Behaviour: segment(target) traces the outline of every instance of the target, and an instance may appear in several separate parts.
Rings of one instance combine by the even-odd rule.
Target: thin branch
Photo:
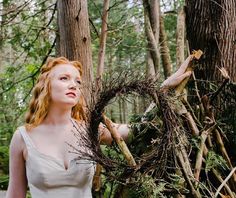
[[[214,196],[216,198],[217,198],[217,197],[221,190],[225,185],[230,178],[234,173],[236,171],[236,167],[234,167],[231,171],[230,173],[218,188]]]

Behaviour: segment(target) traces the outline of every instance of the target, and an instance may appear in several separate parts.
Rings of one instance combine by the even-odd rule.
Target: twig
[[[96,165],[96,169],[93,179],[93,185],[94,191],[98,192],[99,190],[100,192],[101,186],[101,176],[102,166],[99,164]]]
[[[234,173],[236,169],[236,167],[234,167],[231,171],[230,173],[218,188],[214,196],[216,198],[217,198],[218,194],[219,194],[221,189],[222,189],[223,185],[224,187],[226,183]]]
[[[230,168],[231,169],[233,169],[233,166],[230,159],[225,147],[219,131],[217,129],[215,130],[216,138],[217,142],[220,148],[220,150],[223,156]],[[230,179],[230,182],[232,186],[232,188],[236,189],[235,188],[236,176],[236,174],[233,174],[233,177],[231,181]]]
[[[220,174],[217,170],[213,168],[212,172],[213,170],[213,173],[220,183],[223,183],[223,180]],[[229,195],[233,198],[234,198],[233,192],[231,190],[229,186],[225,183],[225,185],[224,186]]]
[[[203,157],[203,153],[205,144],[205,142],[209,134],[215,129],[216,125],[216,124],[212,126],[208,129],[203,131],[201,135],[201,139],[199,151],[198,150],[195,166],[194,175],[196,180],[199,181],[199,178],[201,170]]]
[[[229,81],[229,79],[225,79],[224,81],[217,91],[213,93],[215,94],[211,95],[210,99],[210,103],[211,105],[214,100],[215,99],[216,99],[218,95],[225,86]]]
[[[186,165],[182,155],[180,154],[182,153],[177,150],[176,151],[176,154],[181,165],[182,169],[181,169],[185,179],[187,183],[190,188],[192,194],[194,198],[199,198],[202,196],[199,194],[200,193],[196,191],[192,182],[190,178],[188,173],[187,172],[185,165]]]
[[[198,119],[194,112],[194,111],[188,101],[184,98],[182,98],[182,101],[185,106],[186,106],[189,111],[190,111],[191,115],[195,121],[198,126],[202,128],[203,128],[202,124],[201,123]]]
[[[225,77],[225,80],[224,81],[217,91],[212,94],[214,95],[211,95],[210,99],[210,103],[211,105],[213,101],[216,97],[217,99],[217,96],[220,92],[226,85],[229,81],[230,79],[230,78],[227,71],[223,66],[222,68],[218,68],[220,71],[224,79]]]

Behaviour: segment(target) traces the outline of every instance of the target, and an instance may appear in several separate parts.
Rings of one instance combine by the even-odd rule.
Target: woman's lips
[[[66,93],[66,95],[72,97],[76,97],[76,94],[72,92],[68,92],[70,93]]]

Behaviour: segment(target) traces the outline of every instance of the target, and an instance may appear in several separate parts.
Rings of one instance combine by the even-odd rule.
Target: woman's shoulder
[[[10,145],[10,148],[16,150],[22,150],[24,147],[24,141],[20,131],[24,126],[21,126],[17,128],[13,134]]]

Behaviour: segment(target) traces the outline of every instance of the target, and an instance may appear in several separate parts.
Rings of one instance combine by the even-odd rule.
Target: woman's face
[[[78,103],[81,92],[80,91],[81,81],[81,77],[79,72],[77,68],[70,64],[59,64],[52,69],[49,75],[50,75],[51,98],[51,102],[54,104],[60,105],[73,107],[74,106]]]

